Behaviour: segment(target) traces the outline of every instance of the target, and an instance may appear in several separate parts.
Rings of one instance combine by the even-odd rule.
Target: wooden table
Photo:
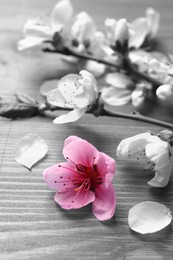
[[[42,173],[45,168],[63,160],[62,151],[64,139],[70,135],[76,135],[89,141],[100,150],[115,158],[116,148],[121,139],[149,130],[157,133],[165,128],[145,123],[140,123],[132,120],[114,119],[105,117],[96,118],[88,114],[76,122],[64,125],[54,125],[50,117],[36,117],[19,120],[11,120],[0,118],[0,260],[11,259],[43,259],[55,260],[70,259],[87,260],[104,259],[138,259],[173,259],[173,234],[171,225],[162,231],[149,235],[140,235],[130,230],[127,221],[128,211],[134,204],[147,200],[155,201],[165,204],[173,212],[173,194],[172,190],[173,182],[171,177],[169,185],[163,189],[154,189],[146,184],[151,177],[150,172],[144,173],[138,163],[130,163],[126,166],[124,162],[117,160],[117,171],[114,181],[117,197],[117,207],[115,217],[109,221],[99,222],[92,214],[90,205],[78,210],[64,211],[52,200],[55,192],[49,189],[43,179]],[[0,84],[1,96],[8,101],[14,99],[13,95],[17,92],[23,92],[40,99],[40,86],[44,81],[57,78],[58,71],[62,69],[62,74],[66,73],[65,67],[61,68],[55,55],[27,51],[19,54],[16,48],[16,43],[22,36],[22,27],[28,17],[34,17],[45,13],[53,7],[56,1],[38,0],[0,0]],[[101,25],[106,17],[125,17],[130,21],[139,16],[143,16],[146,8],[151,6],[161,13],[161,24],[158,36],[162,44],[163,49],[168,49],[172,52],[173,40],[173,14],[173,0],[145,0],[94,0],[72,0],[76,12],[86,10],[93,16],[97,24]],[[44,139],[49,147],[49,152],[45,159],[33,167],[31,171],[20,165],[14,160],[14,154],[19,140],[28,133],[36,133]],[[161,104],[150,104],[150,109],[142,112],[148,115],[173,122],[172,109]],[[133,109],[129,106],[117,109],[126,112]]]

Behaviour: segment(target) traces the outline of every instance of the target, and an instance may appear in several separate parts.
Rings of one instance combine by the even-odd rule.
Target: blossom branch
[[[128,114],[119,112],[112,112],[104,109],[103,112],[103,116],[107,116],[112,117],[121,118],[135,120],[148,123],[153,124],[164,127],[168,128],[173,129],[173,124],[171,123],[160,120],[159,120],[152,118],[144,116],[137,112],[133,112],[132,114]]]
[[[55,106],[52,105],[47,102],[43,103],[35,102],[35,104],[31,103],[30,104],[23,101],[18,102],[20,103],[8,103],[0,104],[0,116],[12,119],[25,118],[41,115],[45,116],[44,112],[49,111],[57,111],[66,110],[68,111],[72,109],[67,108],[63,108]],[[134,112],[132,114],[128,114],[120,112],[114,112],[107,110],[104,108],[104,104],[102,103],[98,100],[93,107],[86,112],[92,115],[93,113],[96,117],[101,116],[106,116],[110,117],[126,119],[135,120],[152,124],[164,127],[171,129],[173,129],[173,124],[168,122],[166,122],[152,118],[141,115],[140,113]]]
[[[53,50],[48,48],[44,48],[43,51],[46,52],[54,53],[58,53],[69,56],[73,56],[82,59],[95,61],[99,63],[103,64],[109,67],[113,67],[119,70],[125,69],[128,73],[133,75],[140,79],[144,80],[152,84],[153,86],[153,92],[155,92],[158,87],[163,84],[164,83],[162,83],[146,74],[141,72],[135,68],[135,67],[130,61],[128,57],[124,57],[123,62],[123,64],[120,63],[119,65],[108,61],[104,59],[93,57],[95,56],[81,53],[77,53],[69,49],[65,48],[62,50],[57,50],[59,49]]]

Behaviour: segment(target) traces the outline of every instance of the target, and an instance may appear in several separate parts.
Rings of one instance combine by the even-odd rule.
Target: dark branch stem
[[[98,116],[105,116],[117,118],[122,118],[127,119],[134,120],[142,122],[144,122],[160,126],[165,127],[171,129],[173,129],[173,124],[171,123],[160,120],[159,120],[152,118],[144,116],[139,113],[135,112],[131,114],[128,114],[120,112],[114,112],[107,110],[103,108],[101,112],[101,113],[98,114]],[[61,108],[60,107],[50,106],[48,104],[47,109],[45,106],[45,110],[49,110],[53,111],[57,110],[61,110]],[[92,110],[90,111],[89,111],[86,113],[93,114],[94,114]],[[72,109],[66,108],[67,109],[62,108],[64,110],[70,111]]]
[[[92,60],[102,64],[104,64],[107,66],[113,67],[119,70],[124,68],[119,65],[115,64],[104,59],[97,58],[91,55],[85,54],[77,53],[68,49],[62,50],[54,50],[47,48],[46,48],[42,51],[54,53],[59,53],[65,55],[69,55],[82,59],[88,60]],[[161,84],[162,86],[162,83],[146,74],[139,71],[133,66],[128,58],[125,58],[124,61],[125,65],[125,69],[130,73],[137,77],[137,78],[142,79],[148,82],[152,83],[154,92]]]
[[[138,113],[128,114],[124,113],[112,112],[104,109],[103,112],[103,116],[107,116],[111,117],[122,118],[128,119],[135,120],[148,123],[153,124],[164,127],[168,128],[173,129],[173,124],[168,122],[163,121],[148,117],[142,115]]]

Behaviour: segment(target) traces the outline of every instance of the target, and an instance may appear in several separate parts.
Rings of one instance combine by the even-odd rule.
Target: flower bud
[[[137,89],[133,91],[131,97],[133,106],[135,107],[139,107],[140,106],[144,103],[145,99],[145,96],[143,90],[139,89]]]
[[[85,48],[89,47],[90,43],[92,40],[94,36],[95,30],[95,24],[92,18],[89,14],[85,12],[82,12],[77,15],[75,20],[73,24],[72,23],[71,32],[71,37],[76,40],[80,43],[82,43]]]
[[[61,0],[57,2],[57,3],[52,11],[51,16],[51,20],[52,26],[55,31],[59,31],[62,28],[64,24],[68,22],[72,16],[73,12],[73,7],[70,1],[71,0]]]
[[[124,45],[125,42],[128,41],[129,36],[129,32],[128,25],[126,19],[120,19],[117,23],[115,33],[115,39],[116,43],[118,41],[122,44],[120,45]]]
[[[157,89],[156,94],[159,99],[163,101],[173,101],[173,86],[171,85],[165,84],[163,85],[162,85]]]
[[[169,130],[163,130],[157,135],[164,141],[166,141],[172,145],[173,139],[173,132]]]

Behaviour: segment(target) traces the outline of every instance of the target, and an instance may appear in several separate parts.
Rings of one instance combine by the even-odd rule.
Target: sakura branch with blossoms
[[[140,113],[134,112],[132,114],[128,114],[120,112],[114,112],[104,109],[104,102],[102,98],[102,93],[98,91],[97,82],[94,76],[87,71],[83,70],[78,74],[70,74],[65,76],[57,82],[57,87],[49,92],[46,97],[46,102],[39,102],[33,98],[25,94],[20,94],[22,93],[16,95],[18,102],[13,104],[14,103],[0,102],[0,116],[13,119],[23,118],[35,116],[42,115],[46,116],[46,111],[55,111],[66,110],[69,112],[60,116],[56,118],[52,121],[56,124],[61,124],[68,123],[76,121],[82,117],[86,113],[92,114],[97,117],[100,116],[105,116],[135,120],[149,123],[172,129],[173,129],[173,124],[152,118],[141,115]]]
[[[130,23],[124,17],[118,20],[114,18],[107,18],[104,22],[103,31],[99,31],[93,19],[88,13],[84,12],[74,15],[73,7],[70,0],[59,0],[50,14],[46,17],[28,20],[24,27],[24,38],[18,42],[18,50],[22,51],[35,46],[40,47],[43,52],[49,52],[79,68],[79,74],[69,74],[57,81],[55,88],[46,94],[46,100],[42,102],[24,94],[17,94],[17,102],[13,104],[1,101],[0,106],[0,116],[11,118],[18,118],[45,115],[47,111],[56,111],[66,110],[65,114],[60,115],[53,120],[54,124],[61,124],[73,122],[81,118],[86,112],[97,116],[106,116],[136,120],[153,124],[168,128],[173,129],[173,124],[144,116],[135,112],[129,114],[113,112],[105,109],[105,104],[112,106],[124,105],[131,102],[134,107],[139,107],[146,99],[154,96],[164,101],[173,102],[173,59],[170,55],[166,56],[160,52],[156,52],[151,49],[152,41],[159,29],[160,15],[152,8],[147,9],[144,17],[138,18]],[[50,167],[44,170],[43,177],[49,188],[54,189],[56,193],[54,199],[64,210],[77,209],[92,203],[92,211],[98,220],[102,221],[110,219],[114,216],[116,205],[116,199],[114,187],[112,183],[115,173],[116,161],[104,153],[97,150],[93,145],[77,136],[70,136],[64,141],[63,154],[66,161]],[[173,132],[169,130],[164,130],[157,134],[147,132],[130,137],[121,141],[116,149],[116,160],[138,160],[145,164],[145,169],[150,169],[156,175],[147,183],[153,187],[164,188],[170,180],[173,139]],[[151,233],[158,231],[170,224],[172,220],[171,212],[166,206],[150,201],[139,203],[129,210],[128,224],[131,229],[142,234]],[[16,161],[30,169],[39,160],[44,157],[48,150],[47,146],[39,136],[32,134],[23,138],[20,143],[15,157]],[[102,77],[106,86],[99,91],[98,89],[96,77]]]
[[[152,40],[156,35],[159,28],[160,18],[160,14],[152,8],[147,9],[144,17],[140,17],[129,23],[125,18],[118,19],[112,18],[105,19],[102,31],[98,30],[96,25],[92,17],[84,11],[74,15],[74,8],[69,0],[59,0],[55,6],[49,16],[45,17],[28,20],[24,27],[24,39],[20,40],[18,44],[19,51],[38,45],[45,51],[58,54],[60,58],[78,65],[82,59],[82,68],[90,72],[96,76],[104,76],[107,86],[101,89],[103,99],[105,104],[113,106],[124,105],[131,102],[134,107],[138,107],[148,98],[154,94],[160,99],[164,101],[173,101],[173,68],[171,55],[166,56],[160,52],[151,51]]]

